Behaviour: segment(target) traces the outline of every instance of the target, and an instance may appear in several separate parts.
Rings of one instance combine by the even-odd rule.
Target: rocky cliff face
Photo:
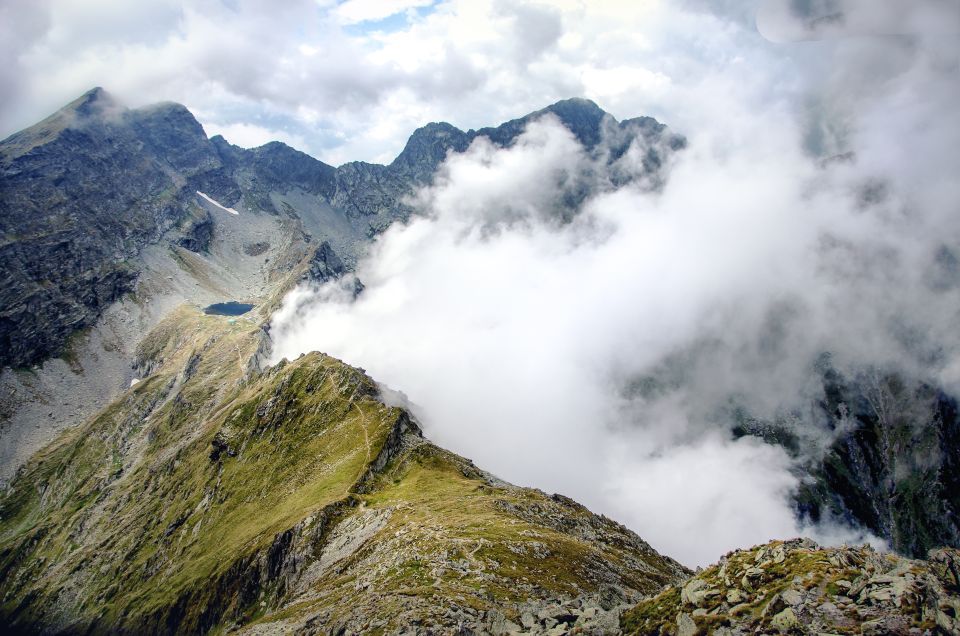
[[[133,288],[138,270],[132,261],[144,244],[154,241],[185,218],[181,190],[174,181],[180,176],[163,155],[164,148],[155,146],[156,135],[146,138],[134,130],[154,131],[158,117],[180,126],[186,109],[162,106],[147,113],[123,111],[99,89],[90,92],[39,124],[0,143],[0,288],[0,366],[31,364],[58,352],[74,331],[90,325],[108,304]],[[191,168],[192,177],[205,168],[202,155]],[[186,159],[176,161],[182,167],[189,163]]]
[[[937,546],[960,546],[960,420],[955,399],[938,388],[917,379],[908,378],[899,373],[868,370],[855,377],[846,377],[831,366],[829,356],[823,356],[816,367],[823,384],[824,400],[813,408],[832,440],[825,451],[817,451],[804,463],[801,486],[795,497],[799,517],[814,522],[827,521],[856,528],[864,528],[887,541],[897,552],[919,558]],[[735,435],[756,435],[801,457],[809,450],[799,433],[784,423],[747,420],[736,428]]]
[[[262,346],[262,331],[182,307],[144,340],[137,359],[145,378],[90,422],[69,432],[30,461],[0,502],[0,620],[9,632],[199,633],[230,628],[255,633],[330,631],[469,630],[502,632],[535,619],[540,626],[568,621],[564,604],[591,607],[589,618],[599,625],[616,626],[616,607],[679,581],[688,572],[620,525],[592,513],[568,499],[506,484],[462,459],[427,442],[406,410],[385,404],[374,382],[360,371],[317,353],[260,373],[252,363]]]
[[[960,546],[960,423],[955,399],[934,387],[919,381],[911,381],[898,374],[869,373],[851,381],[832,371],[825,378],[827,409],[840,432],[823,459],[809,469],[811,477],[798,494],[798,509],[815,521],[824,518],[858,524],[887,539],[898,552],[920,558],[930,549],[945,545]]]

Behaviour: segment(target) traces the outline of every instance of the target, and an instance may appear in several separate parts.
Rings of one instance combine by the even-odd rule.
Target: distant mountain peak
[[[38,146],[54,140],[65,130],[87,121],[97,119],[108,112],[122,112],[126,109],[116,101],[102,87],[94,87],[36,124],[13,134],[0,142],[0,163],[6,163]]]
[[[603,121],[617,121],[593,101],[582,97],[575,97],[559,101],[544,108],[495,127],[487,127],[477,130],[464,131],[446,122],[431,122],[415,130],[408,140],[404,148],[391,165],[404,171],[420,181],[427,180],[449,151],[463,152],[476,137],[483,136],[499,146],[508,147],[525,129],[528,123],[549,114],[554,116],[590,150],[601,141]]]
[[[601,114],[607,114],[595,101],[582,97],[573,97],[558,101],[548,106],[544,110],[550,111],[561,110],[572,110],[576,109],[586,112],[590,111]]]
[[[91,89],[61,109],[60,113],[68,112],[87,117],[100,115],[109,109],[122,108],[116,100],[105,90],[98,86]]]

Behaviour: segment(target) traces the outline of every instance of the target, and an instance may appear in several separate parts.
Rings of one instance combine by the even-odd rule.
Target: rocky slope
[[[406,409],[388,404],[378,386],[361,371],[317,353],[262,371],[258,368],[267,336],[256,326],[182,306],[145,338],[137,355],[142,380],[92,420],[68,432],[30,461],[0,502],[0,621],[9,633],[195,633],[227,629],[256,633],[328,631],[394,633],[403,629],[505,631],[535,622],[540,629],[573,622],[563,603],[592,608],[588,619],[600,628],[616,626],[617,606],[680,580],[689,573],[623,527],[563,497],[512,486],[426,441]]]
[[[294,284],[297,274],[307,266],[317,245],[299,229],[299,222],[290,218],[247,212],[234,215],[197,196],[198,210],[209,216],[212,233],[205,249],[198,253],[165,239],[142,248],[136,259],[139,269],[135,289],[105,308],[95,324],[70,336],[64,354],[29,369],[3,369],[0,373],[0,481],[6,481],[23,461],[66,427],[82,422],[96,413],[139,377],[131,366],[140,339],[171,311],[185,302],[196,307],[239,298],[257,306],[256,312],[269,311],[268,303],[282,286]]]
[[[207,253],[214,233],[215,217],[224,211],[197,194],[201,192],[228,209],[238,205],[242,212],[258,215],[278,213],[269,203],[268,192],[298,187],[313,191],[312,170],[333,169],[303,155],[307,168],[285,171],[286,181],[280,184],[269,176],[292,161],[276,158],[296,154],[292,149],[269,146],[249,152],[248,160],[257,162],[258,171],[251,175],[232,159],[232,149],[221,140],[210,141],[199,124],[183,105],[164,104],[133,110],[122,107],[101,89],[94,89],[42,122],[0,142],[0,272],[3,282],[0,322],[0,366],[18,367],[34,364],[63,353],[71,335],[94,324],[110,304],[132,291],[144,269],[143,249],[155,244],[178,246],[199,254]]]
[[[822,548],[808,540],[794,540],[735,551],[679,586],[673,586],[624,613],[621,624],[626,633],[689,636],[708,634],[732,636],[747,634],[960,634],[960,553],[955,549],[933,550],[924,561],[877,553],[869,547]]]

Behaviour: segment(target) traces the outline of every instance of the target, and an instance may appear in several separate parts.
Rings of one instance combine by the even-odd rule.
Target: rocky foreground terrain
[[[868,547],[821,548],[807,539],[775,543],[730,553],[717,564],[701,571],[680,586],[672,586],[623,614],[623,631],[635,634],[673,634],[685,636],[708,633],[723,636],[754,634],[960,634],[960,551],[953,549],[934,549],[924,561],[879,553]]]

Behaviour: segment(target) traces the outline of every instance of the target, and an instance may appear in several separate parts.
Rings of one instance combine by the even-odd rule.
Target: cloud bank
[[[818,355],[829,350],[840,369],[895,368],[957,390],[960,386],[960,342],[955,327],[960,310],[960,280],[953,260],[960,243],[957,98],[957,44],[948,38],[835,40],[789,52],[764,42],[740,17],[701,12],[693,5],[671,15],[673,47],[663,54],[687,81],[672,84],[670,99],[690,146],[669,160],[664,189],[653,192],[642,178],[618,187],[604,158],[587,153],[557,121],[548,118],[532,124],[513,147],[499,150],[480,138],[463,154],[450,156],[432,185],[416,197],[421,216],[385,232],[356,271],[367,290],[355,301],[335,285],[294,290],[273,322],[276,359],[318,349],[363,367],[414,402],[431,438],[511,481],[565,493],[627,524],[657,548],[691,565],[712,562],[728,549],[804,533],[828,541],[863,539],[849,528],[800,528],[788,499],[798,480],[792,459],[777,447],[730,435],[733,409],[745,409],[756,417],[792,420],[813,453],[831,434],[807,414],[822,391],[813,370]],[[591,192],[570,221],[557,218],[558,201],[586,184]],[[644,147],[635,147],[624,161],[643,156]],[[707,34],[683,42],[681,32]]]

